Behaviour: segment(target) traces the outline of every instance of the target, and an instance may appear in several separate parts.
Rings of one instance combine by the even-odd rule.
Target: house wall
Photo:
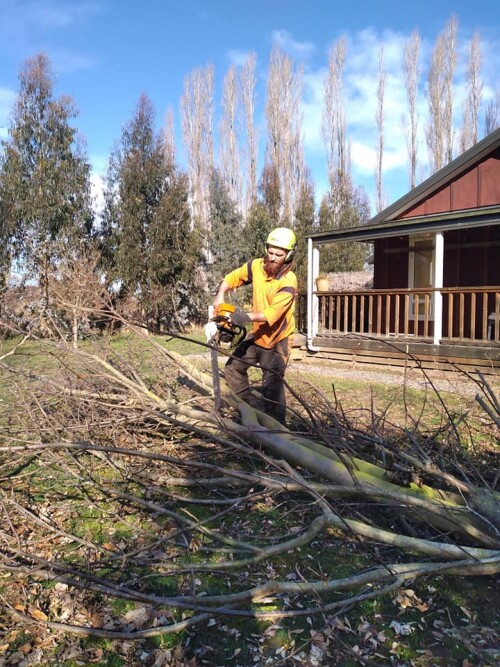
[[[493,286],[500,285],[500,227],[494,226],[472,229],[465,229],[447,232],[445,234],[444,281],[444,287],[485,286]]]
[[[445,232],[444,243],[444,287],[472,287],[500,285],[500,226],[464,229]],[[374,271],[373,288],[378,289],[399,289],[408,287],[409,241],[408,236],[379,239],[374,243]]]
[[[410,209],[399,217],[403,218],[410,218],[418,216],[448,212],[500,204],[500,147],[486,159],[451,181],[420,204]]]
[[[498,259],[500,255],[500,227],[490,227],[466,229],[446,232],[445,237],[444,264],[444,274],[443,281],[444,287],[475,287],[500,285],[500,263]],[[470,325],[470,315],[472,306],[470,294],[465,294],[462,306],[465,314],[465,329],[463,333],[466,337],[471,336]],[[459,335],[458,323],[455,317],[454,331],[448,332],[448,318],[449,304],[446,298],[443,303],[443,332],[445,336],[451,335],[455,337]],[[476,302],[475,331],[481,331],[482,307]],[[490,294],[487,306],[488,313],[495,311],[494,297]],[[455,312],[460,306],[457,296],[454,305]]]
[[[500,285],[500,226],[454,230],[446,232],[444,239],[444,268],[443,283],[444,287],[475,287]],[[400,289],[408,287],[409,241],[407,236],[376,240],[374,248],[374,289]],[[460,306],[459,295],[454,296],[455,301],[451,304],[456,314],[461,306],[464,312],[465,328],[462,333],[466,338],[471,335],[471,320],[472,296],[466,293]],[[459,336],[458,321],[454,316],[454,331],[448,331],[448,315],[450,303],[446,297],[443,303],[443,335]],[[476,301],[475,330],[479,332],[481,328],[482,309]],[[492,294],[487,306],[489,312],[495,311]],[[394,326],[394,314],[391,314],[390,328]],[[401,305],[400,322],[403,314]]]
[[[376,289],[407,288],[408,282],[409,240],[407,236],[399,236],[392,238],[386,238],[375,241],[374,246],[374,268],[373,287]]]

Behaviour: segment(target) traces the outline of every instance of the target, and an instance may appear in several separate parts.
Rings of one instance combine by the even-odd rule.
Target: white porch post
[[[440,290],[443,286],[444,256],[444,234],[441,232],[435,234],[435,256],[433,282],[433,286],[438,290],[434,294],[434,335],[433,344],[439,345],[442,335],[443,313],[443,296]]]
[[[319,248],[313,245],[313,241],[310,237],[308,240],[307,263],[308,270],[307,275],[307,337],[308,347],[312,349],[312,344],[313,338],[318,334],[318,298],[314,292],[315,281],[319,274]]]

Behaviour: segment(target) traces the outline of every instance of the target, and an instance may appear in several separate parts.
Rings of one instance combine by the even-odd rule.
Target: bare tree
[[[490,100],[487,107],[485,115],[485,133],[486,135],[492,132],[500,126],[500,88],[498,88],[496,92],[496,96],[494,100]]]
[[[343,84],[343,72],[346,53],[345,38],[340,38],[331,48],[329,56],[329,65],[328,74],[325,81],[325,93],[322,126],[323,137],[327,154],[327,165],[330,189],[328,197],[330,210],[335,225],[339,223],[343,210],[348,207],[353,190],[351,175],[350,147],[346,139],[346,123]]]
[[[203,69],[197,68],[184,78],[184,93],[181,99],[182,133],[188,159],[192,204],[195,223],[200,225],[204,239],[204,245],[207,246],[206,240],[210,232],[208,211],[209,205],[209,185],[213,167],[213,136],[212,132],[213,114],[213,91],[214,71],[212,65],[208,65]]]
[[[65,315],[71,329],[71,335],[72,345],[75,350],[78,346],[78,338],[86,324],[89,329],[89,319],[98,311],[102,310],[107,301],[107,296],[99,275],[98,269],[100,261],[99,253],[93,248],[86,244],[81,244],[66,252],[65,257],[57,268],[49,274],[49,288],[53,302],[56,306],[59,313]]]
[[[429,153],[429,159],[433,173],[453,159],[453,125],[452,121],[453,107],[453,79],[456,63],[456,38],[458,23],[456,16],[452,16],[446,25],[444,30],[438,37],[432,53],[428,79],[428,85],[429,123],[426,129],[426,136]]]
[[[240,77],[241,98],[243,107],[244,119],[246,138],[246,166],[245,209],[248,210],[257,199],[257,180],[258,134],[255,127],[255,110],[256,96],[255,92],[256,84],[255,70],[256,66],[256,53],[251,53],[247,58],[241,70]]]
[[[266,114],[268,131],[267,152],[269,161],[275,169],[279,177],[282,202],[281,221],[288,224],[292,223],[296,197],[299,193],[303,170],[302,165],[300,104],[302,89],[302,69],[294,67],[292,59],[281,51],[278,47],[273,47],[270,58],[270,65],[267,88]]]
[[[228,193],[230,197],[240,211],[243,211],[242,198],[242,179],[240,165],[240,157],[237,126],[237,115],[239,98],[238,79],[235,66],[233,64],[227,72],[223,83],[222,106],[222,115],[220,123],[220,144],[221,174]]]
[[[418,130],[417,103],[418,84],[421,76],[420,55],[421,39],[418,30],[414,30],[410,37],[406,42],[404,48],[403,66],[405,83],[408,105],[408,123],[404,122],[407,149],[410,167],[410,185],[413,190],[416,184],[416,174],[418,159],[418,151],[417,136]]]
[[[384,68],[384,49],[382,45],[379,52],[378,82],[377,91],[377,107],[375,117],[377,125],[378,133],[377,160],[375,172],[377,196],[377,212],[382,211],[384,207],[383,186],[382,170],[383,164],[384,140],[384,120],[385,116],[384,107],[384,102],[386,79],[386,72]]]
[[[483,83],[480,76],[480,72],[482,64],[482,57],[479,33],[476,31],[470,44],[468,50],[467,81],[467,94],[463,104],[463,126],[460,137],[460,146],[461,152],[463,152],[478,142],[478,121],[479,109],[482,97]]]
[[[176,157],[174,126],[174,119],[172,107],[168,107],[165,117],[164,134],[164,141],[165,157],[167,165],[171,166],[175,165]]]
[[[325,91],[322,125],[322,132],[327,155],[327,165],[330,188],[333,192],[338,180],[342,181],[349,174],[346,145],[346,124],[343,91],[343,71],[345,63],[346,49],[345,40],[342,36],[332,47],[329,54],[329,61],[328,74],[324,83]]]

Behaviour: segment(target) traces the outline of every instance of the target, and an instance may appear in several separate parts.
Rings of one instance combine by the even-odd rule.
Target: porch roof
[[[398,236],[403,236],[414,233],[438,232],[464,228],[500,225],[500,206],[494,206],[435,214],[397,220],[392,220],[377,224],[369,223],[361,226],[314,233],[307,237],[312,239],[315,246],[333,242],[348,241],[373,241],[377,239]]]
[[[500,127],[465,152],[375,216],[364,226],[313,233],[309,235],[315,245],[346,240],[372,241],[378,238],[405,235],[412,233],[432,231],[438,232],[465,227],[487,226],[500,224],[500,205],[487,206],[412,217],[402,217],[405,213],[433,195],[442,188],[471,168],[484,160],[500,147]]]

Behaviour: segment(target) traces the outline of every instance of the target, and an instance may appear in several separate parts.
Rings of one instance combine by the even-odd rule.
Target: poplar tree
[[[408,106],[408,121],[404,120],[404,131],[405,135],[410,168],[410,187],[413,189],[416,185],[416,172],[418,160],[418,144],[417,140],[418,130],[417,103],[418,86],[421,75],[420,56],[421,39],[418,30],[415,30],[405,44],[404,49],[403,66]]]
[[[74,248],[77,240],[90,236],[92,228],[92,216],[90,182],[90,168],[83,145],[70,121],[78,115],[73,102],[69,96],[54,97],[54,78],[48,58],[43,54],[39,54],[25,62],[19,74],[20,88],[9,129],[10,140],[4,142],[0,171],[0,188],[4,209],[2,213],[2,236],[9,249],[3,251],[4,262],[9,263],[11,259],[17,260],[24,275],[38,278],[44,289],[46,308],[48,304],[47,277],[50,270],[64,254],[67,247]]]
[[[246,143],[245,158],[246,169],[245,184],[245,213],[257,200],[257,169],[258,147],[258,132],[255,126],[256,84],[256,77],[255,73],[256,63],[256,54],[252,53],[247,56],[240,73],[240,91],[243,110]]]
[[[488,135],[500,126],[500,87],[496,91],[495,98],[490,100],[488,103],[485,114],[485,134]]]
[[[322,132],[327,158],[327,165],[330,193],[333,200],[337,200],[339,207],[344,196],[344,192],[351,179],[351,169],[349,149],[346,139],[346,125],[343,76],[346,54],[345,38],[340,38],[330,49],[327,75],[324,82],[324,102],[322,122]]]
[[[378,75],[377,98],[377,107],[375,117],[378,133],[377,158],[375,173],[376,181],[377,203],[377,212],[381,212],[384,207],[383,182],[383,164],[384,142],[384,124],[385,116],[384,107],[386,76],[386,72],[384,66],[384,50],[381,46],[379,53],[379,66]]]
[[[467,75],[467,94],[464,100],[463,107],[463,125],[460,137],[460,151],[464,152],[478,142],[478,125],[479,109],[482,97],[483,83],[480,75],[482,63],[482,57],[479,33],[476,31],[470,44],[468,50]]]
[[[208,259],[208,252],[210,231],[209,222],[209,190],[213,167],[213,103],[214,71],[212,65],[208,65],[203,69],[196,69],[184,78],[184,93],[181,98],[181,117],[183,140],[187,155],[193,216],[195,224],[199,226],[206,254]]]
[[[238,78],[235,66],[232,65],[224,77],[222,101],[222,114],[220,124],[220,170],[223,181],[228,194],[237,207],[239,211],[243,211],[243,180],[240,166],[241,162],[239,142],[238,112],[239,108],[239,91]]]
[[[279,222],[285,225],[292,225],[296,198],[300,189],[300,183],[303,176],[303,154],[302,147],[300,105],[302,90],[302,68],[297,68],[290,57],[287,56],[276,46],[271,53],[267,87],[266,116],[268,132],[267,151],[267,161],[272,164],[279,179],[281,202],[282,203]]]
[[[427,93],[429,109],[429,120],[426,130],[426,137],[431,167],[433,173],[442,167],[453,158],[453,79],[456,63],[456,37],[458,26],[457,18],[453,15],[446,25],[444,30],[438,37],[431,55],[431,61],[428,76],[428,84]]]

